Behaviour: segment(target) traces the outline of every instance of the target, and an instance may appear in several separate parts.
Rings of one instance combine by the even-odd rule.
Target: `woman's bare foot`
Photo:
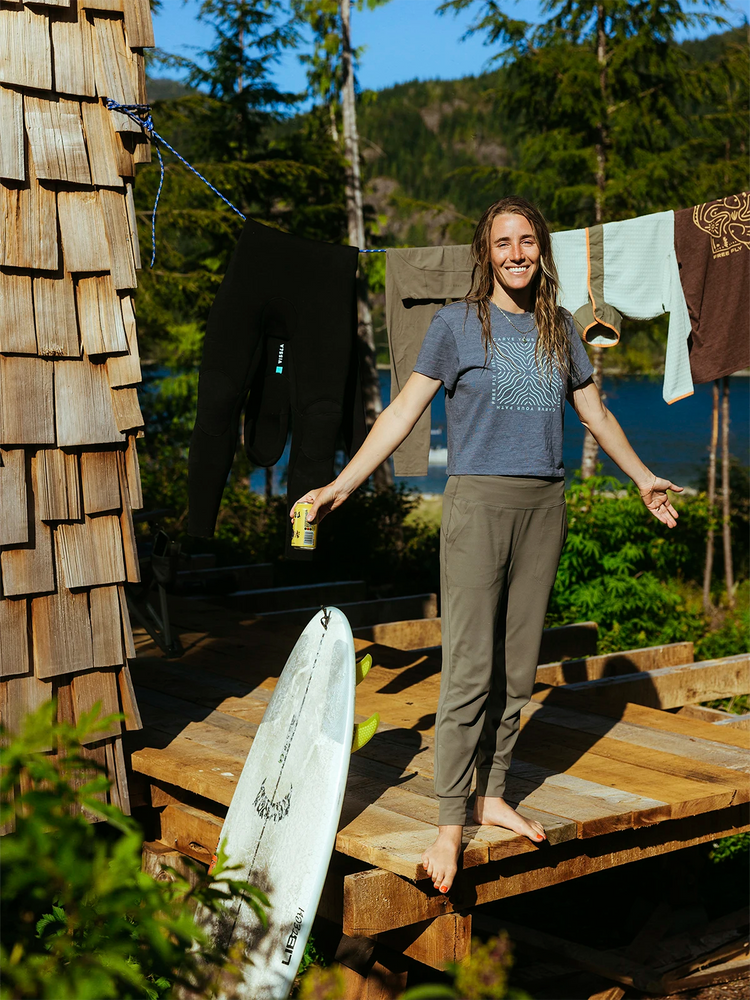
[[[540,842],[546,839],[546,834],[542,825],[538,822],[526,819],[517,812],[500,797],[481,796],[477,795],[473,815],[473,819],[477,824],[503,827],[526,837],[535,842]]]
[[[442,892],[448,892],[451,887],[457,871],[457,865],[462,843],[463,825],[445,825],[439,827],[438,839],[422,854],[422,864],[436,887]]]

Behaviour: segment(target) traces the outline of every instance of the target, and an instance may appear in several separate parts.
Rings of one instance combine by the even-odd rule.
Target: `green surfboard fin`
[[[353,753],[364,747],[374,735],[377,730],[380,720],[379,713],[375,713],[363,723],[355,723],[353,731],[353,735],[351,752]]]
[[[362,682],[369,672],[372,666],[372,658],[370,654],[366,654],[362,659],[356,662],[356,684],[358,685]]]

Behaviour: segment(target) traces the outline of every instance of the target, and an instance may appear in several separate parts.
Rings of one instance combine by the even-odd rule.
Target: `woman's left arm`
[[[593,380],[589,379],[580,387],[572,391],[568,397],[581,422],[591,433],[599,445],[621,470],[633,480],[638,488],[645,506],[661,521],[669,527],[675,527],[678,516],[667,495],[667,489],[680,493],[683,488],[657,476],[648,469],[637,455],[615,417],[606,407]]]

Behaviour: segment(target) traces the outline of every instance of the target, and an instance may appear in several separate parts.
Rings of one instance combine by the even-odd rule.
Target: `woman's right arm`
[[[326,486],[312,490],[298,499],[295,503],[312,503],[308,517],[308,522],[319,521],[342,504],[407,437],[436,394],[442,384],[440,380],[413,372],[403,389],[377,419],[361,447],[336,479]],[[294,506],[289,516],[294,517]]]

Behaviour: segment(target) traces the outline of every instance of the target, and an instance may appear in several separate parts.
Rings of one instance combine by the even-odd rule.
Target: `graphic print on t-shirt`
[[[538,364],[535,355],[535,337],[503,337],[492,353],[490,365],[493,379],[492,392],[492,402],[497,409],[519,411],[552,412],[559,409],[561,395],[564,391],[560,374],[546,359],[540,359]]]

